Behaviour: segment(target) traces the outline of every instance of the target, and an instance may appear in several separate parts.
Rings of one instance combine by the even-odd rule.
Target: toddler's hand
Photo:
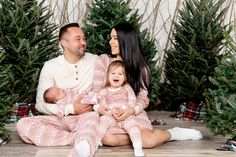
[[[134,115],[135,112],[133,108],[128,108],[124,109],[121,109],[120,111],[120,115],[117,117],[115,117],[118,122],[121,121],[122,121],[128,117],[132,115]]]
[[[116,120],[119,116],[120,118],[121,112],[121,110],[117,108],[113,108],[112,110],[111,108],[111,113]]]

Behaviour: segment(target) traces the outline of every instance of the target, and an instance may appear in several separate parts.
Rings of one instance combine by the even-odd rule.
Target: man
[[[72,89],[76,89],[78,93],[91,90],[93,79],[93,74],[95,63],[97,56],[89,53],[85,52],[87,43],[83,32],[77,23],[71,23],[61,28],[59,34],[59,40],[63,50],[63,54],[46,62],[41,71],[37,92],[36,103],[36,109],[41,112],[48,115],[23,118],[17,122],[17,127],[18,133],[25,142],[37,145],[38,146],[56,146],[71,145],[75,144],[74,151],[76,156],[87,156],[90,152],[94,152],[96,148],[90,148],[90,145],[95,146],[94,142],[96,134],[94,130],[95,130],[98,123],[98,115],[94,112],[87,112],[92,110],[92,105],[85,105],[80,103],[81,98],[77,98],[73,103],[66,106],[64,113],[66,116],[59,118],[55,115],[58,109],[58,105],[46,103],[43,98],[44,91],[50,87],[54,86],[68,90]],[[77,151],[79,147],[81,151]],[[92,119],[94,120],[87,120]]]

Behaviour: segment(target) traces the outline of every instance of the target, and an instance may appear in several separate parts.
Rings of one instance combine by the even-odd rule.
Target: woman
[[[119,122],[131,115],[136,115],[139,119],[139,125],[142,129],[141,128],[141,133],[142,143],[144,148],[151,148],[162,144],[167,141],[172,140],[181,140],[198,139],[202,138],[202,134],[198,131],[194,129],[188,129],[175,127],[175,128],[164,131],[157,129],[153,129],[149,121],[147,114],[144,110],[149,104],[149,100],[147,96],[149,87],[149,69],[143,57],[143,50],[138,34],[131,24],[125,23],[120,23],[113,27],[110,34],[110,38],[111,54],[107,55],[107,54],[100,55],[97,61],[95,68],[93,88],[94,91],[97,92],[104,88],[106,83],[106,75],[108,67],[111,62],[115,60],[121,60],[125,63],[125,67],[127,71],[127,80],[133,89],[137,97],[137,101],[134,107],[125,109],[121,113],[120,111],[120,116],[116,118]],[[113,146],[118,146],[130,144],[129,137],[125,134],[124,130],[119,129],[114,127],[109,129],[109,130],[103,139],[103,144]],[[102,112],[106,112],[106,109],[101,106],[98,109]]]

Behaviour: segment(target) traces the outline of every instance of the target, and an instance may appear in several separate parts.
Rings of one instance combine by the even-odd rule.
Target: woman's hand
[[[122,121],[129,117],[129,116],[134,115],[135,112],[133,108],[128,108],[124,109],[121,109],[119,114],[116,114],[118,115],[113,117],[115,117],[117,121]]]
[[[98,109],[97,107],[97,112],[102,115],[109,115],[107,114],[111,115],[111,114],[108,110],[107,106],[103,105],[99,105]]]

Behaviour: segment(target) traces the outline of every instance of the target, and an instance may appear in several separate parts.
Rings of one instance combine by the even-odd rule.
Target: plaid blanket
[[[218,148],[216,148],[216,150],[223,151],[235,151],[236,153],[236,135],[235,137],[227,139],[226,143],[222,145]]]
[[[189,102],[187,103],[185,102],[181,104],[179,110],[178,109],[174,115],[171,115],[177,119],[177,120],[192,121],[202,122],[203,121],[203,117],[207,114],[206,107],[206,105],[202,102],[201,102],[198,104],[193,102]]]
[[[13,103],[13,108],[11,109],[13,109],[12,113],[9,118],[10,123],[11,122],[15,122],[14,123],[18,121],[20,119],[24,117],[31,117],[39,114],[36,109],[35,106],[35,104],[31,103],[15,103],[14,105]]]
[[[0,146],[6,144],[8,142],[4,140],[3,140],[0,136]]]

